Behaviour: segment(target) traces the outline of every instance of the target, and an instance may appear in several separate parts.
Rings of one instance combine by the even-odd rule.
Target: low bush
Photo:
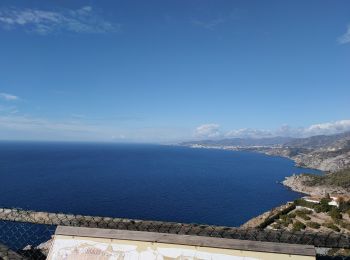
[[[280,223],[275,223],[270,226],[274,229],[281,229],[282,227]]]
[[[283,221],[284,221],[290,218],[288,217],[290,216],[283,214],[278,217]]]
[[[297,215],[293,212],[287,215],[291,218],[295,218],[296,216]]]
[[[295,211],[296,216],[297,215],[302,214],[306,215],[304,214],[311,214],[312,212],[312,210],[304,209],[299,209]]]
[[[320,175],[308,174],[304,174],[308,176],[309,176],[309,180],[304,182],[305,185],[312,186],[318,186],[322,185],[327,186],[339,186],[345,188],[350,188],[350,169],[346,169],[330,174]]]
[[[342,215],[339,209],[335,208],[332,208],[328,213],[329,216],[334,220],[338,220],[342,219]]]
[[[296,206],[301,206],[313,209],[316,204],[311,202],[305,201],[305,200],[300,198],[300,199],[295,200],[294,202]]]
[[[306,225],[311,228],[315,229],[319,229],[320,228],[320,224],[319,223],[310,221],[311,222],[307,222]]]
[[[293,231],[299,231],[306,228],[306,225],[299,221],[295,221],[297,222],[293,223]]]
[[[305,215],[300,215],[299,217],[303,219],[304,220],[311,220],[311,218],[309,216]]]
[[[288,227],[290,223],[291,225],[292,223],[292,219],[287,215],[281,215],[279,220],[278,221],[279,224],[285,226],[283,227]]]
[[[312,213],[312,211],[311,210],[303,209],[299,209],[301,210],[296,210],[295,212],[296,216],[297,216],[305,220],[309,220],[312,219],[308,216],[306,215]]]
[[[333,208],[335,207],[333,206],[331,206],[327,204],[316,204],[314,208],[317,213],[324,212],[328,212]]]
[[[327,222],[322,225],[323,226],[333,230],[337,232],[340,232],[339,226],[338,228],[335,224]]]

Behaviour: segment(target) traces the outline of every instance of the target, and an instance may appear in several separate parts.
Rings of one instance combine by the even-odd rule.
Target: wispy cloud
[[[118,134],[118,131],[114,129],[107,129],[106,127],[93,125],[87,123],[74,121],[57,121],[25,115],[21,115],[5,113],[0,115],[0,133],[10,131],[9,139],[33,139],[40,140],[44,139],[59,140],[110,140],[112,136]],[[2,134],[2,138],[6,138],[6,134]]]
[[[70,120],[62,121],[57,121],[25,115],[0,115],[0,126],[18,130],[52,131],[63,134],[72,133],[96,133],[100,134],[104,133],[104,127],[100,127],[87,123],[75,121],[68,121]]]
[[[14,101],[19,100],[19,97],[11,94],[5,93],[0,93],[0,98],[8,101]]]
[[[220,126],[217,124],[204,124],[200,126],[198,126],[195,130],[194,135],[199,138],[213,138],[218,137],[221,135],[220,130]]]
[[[348,25],[347,30],[343,35],[338,38],[338,42],[341,44],[343,44],[350,43],[350,25]]]
[[[96,14],[91,6],[85,6],[76,10],[65,9],[55,10],[47,10],[33,9],[29,8],[25,9],[12,8],[0,10],[0,24],[4,28],[9,30],[18,28],[22,28],[29,32],[32,32],[45,35],[46,34],[59,31],[67,31],[79,33],[99,33],[116,32],[120,30],[121,24],[114,24],[105,20],[100,16]]]
[[[202,125],[196,128],[194,136],[198,138],[261,138],[278,136],[293,137],[306,137],[318,135],[328,135],[340,133],[350,131],[350,120],[340,120],[338,121],[315,124],[305,127],[293,127],[286,125],[281,126],[280,128],[271,130],[259,129],[245,128],[227,131],[221,130],[219,125],[215,124],[208,124]]]
[[[18,112],[18,111],[17,107],[13,106],[6,106],[0,105],[0,113],[5,114],[14,114]]]
[[[7,107],[2,111],[0,106],[0,140],[45,140],[68,141],[95,141],[118,142],[160,142],[165,143],[183,140],[184,136],[191,136],[185,130],[174,127],[145,127],[141,128],[135,127],[126,127],[119,123],[101,122],[97,123],[93,121],[68,118],[62,119],[52,119],[24,114],[16,113],[12,113]]]
[[[241,128],[243,129],[231,130],[229,131],[224,134],[225,137],[230,137],[249,138],[254,138],[269,137],[273,135],[274,134],[270,131],[261,129]]]
[[[229,22],[240,19],[242,14],[241,15],[242,10],[236,9],[232,10],[227,10],[227,12],[222,14],[217,15],[210,18],[194,18],[190,20],[191,24],[198,27],[209,30],[213,30],[222,25]]]
[[[219,25],[225,22],[225,19],[221,18],[217,18],[210,20],[206,20],[208,21],[194,19],[191,21],[193,25],[201,27],[205,29],[212,30]]]

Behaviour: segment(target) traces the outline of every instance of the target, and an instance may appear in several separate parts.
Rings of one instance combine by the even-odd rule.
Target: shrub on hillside
[[[312,212],[312,210],[304,209],[299,209],[295,211],[296,216],[297,215],[302,214],[306,215],[304,214],[311,214]]]
[[[316,204],[315,204],[311,202],[305,201],[305,200],[301,198],[294,201],[294,202],[296,206],[301,206],[309,208],[313,209]]]
[[[300,215],[299,217],[305,220],[311,220],[311,218],[309,216],[305,215]]]
[[[291,218],[291,219],[296,217],[296,214],[293,212],[287,215]]]
[[[335,208],[332,208],[328,213],[329,216],[334,220],[338,220],[342,219],[342,215],[339,209]]]
[[[327,204],[323,203],[322,203],[315,205],[315,207],[314,208],[317,213],[324,212],[328,212],[333,208],[335,207],[333,206],[328,205],[328,201]]]
[[[320,175],[308,174],[304,174],[308,176],[309,176],[309,180],[305,181],[304,182],[305,185],[312,186],[318,186],[322,185],[327,186],[337,186],[342,187],[347,189],[350,188],[350,169],[346,169],[330,174]]]
[[[315,229],[319,229],[320,228],[320,224],[319,223],[310,221],[311,222],[307,222],[306,225],[311,228]]]
[[[279,221],[278,219],[278,223],[284,226],[284,227],[288,227],[289,224],[292,224],[292,219],[287,215],[281,215]]]
[[[280,223],[275,223],[270,226],[274,229],[281,229],[282,227]]]
[[[299,209],[301,210],[296,210],[295,212],[296,216],[297,216],[305,220],[309,220],[312,219],[308,216],[306,215],[312,213],[312,211],[311,210],[303,209]]]
[[[293,231],[299,231],[306,228],[306,225],[299,221],[296,221],[293,225]]]
[[[339,226],[338,228],[335,224],[327,222],[322,225],[323,226],[333,230],[337,232],[340,232]]]

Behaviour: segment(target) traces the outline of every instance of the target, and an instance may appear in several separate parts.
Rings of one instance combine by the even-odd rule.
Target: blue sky
[[[259,137],[279,135],[301,136],[336,133],[350,129],[350,1],[328,1],[260,1],[190,0],[134,1],[32,1],[2,0],[0,4],[0,139],[55,140],[149,142],[175,142],[181,140],[204,138],[243,137]]]

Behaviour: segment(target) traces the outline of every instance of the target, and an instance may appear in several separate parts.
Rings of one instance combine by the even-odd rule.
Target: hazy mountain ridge
[[[346,132],[341,134],[329,135],[321,135],[304,138],[297,138],[279,137],[255,139],[246,138],[239,138],[216,140],[209,140],[189,142],[185,142],[180,145],[195,147],[212,148],[218,148],[236,150],[245,150],[265,153],[271,155],[287,157],[295,161],[298,166],[318,169],[324,171],[334,172],[348,168],[350,168],[350,132]]]
[[[275,146],[282,145],[289,142],[291,142],[296,138],[286,137],[273,137],[269,138],[230,138],[215,140],[206,140],[194,141],[184,142],[180,144],[183,145],[206,145],[221,146],[219,145],[228,146]]]
[[[350,132],[346,132],[344,133],[332,135],[319,135],[306,138],[296,138],[292,140],[289,142],[284,143],[284,146],[301,148],[314,149],[318,148],[335,147],[342,147],[347,144],[350,140]]]

